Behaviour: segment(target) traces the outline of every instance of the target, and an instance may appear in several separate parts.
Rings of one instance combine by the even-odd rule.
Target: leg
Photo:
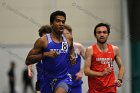
[[[62,87],[58,87],[55,91],[55,93],[67,93],[67,91],[63,88]]]
[[[67,85],[65,82],[61,82],[56,86],[55,91],[55,93],[68,93],[69,89],[68,83]]]
[[[14,82],[10,82],[10,93],[15,93],[15,91]]]
[[[40,91],[36,91],[35,93],[42,93]]]
[[[70,76],[69,75],[65,75],[67,76],[62,79],[58,81],[57,82],[57,83],[54,89],[56,91],[53,93],[70,93],[71,89],[72,81]]]

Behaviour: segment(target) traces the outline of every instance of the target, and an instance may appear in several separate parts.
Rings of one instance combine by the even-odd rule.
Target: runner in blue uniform
[[[74,48],[76,56],[76,64],[74,65],[70,65],[69,72],[72,76],[72,79],[73,83],[71,88],[71,92],[69,93],[82,93],[82,82],[83,84],[82,78],[83,72],[83,68],[81,68],[81,56],[84,60],[85,58],[85,48],[82,44],[75,42],[74,43]],[[65,35],[68,34],[72,35],[72,29],[69,25],[65,25],[64,28],[64,32],[63,32]]]
[[[43,79],[40,80],[40,85],[41,93],[68,93],[70,90],[71,82],[72,82],[70,74],[68,74],[69,63],[68,60],[70,59],[71,64],[75,64],[76,60],[75,59],[75,55],[73,45],[73,40],[71,36],[67,35],[64,36],[63,34],[64,26],[66,19],[66,14],[62,11],[56,11],[52,13],[50,17],[50,24],[52,28],[52,32],[45,37],[38,38],[34,45],[33,49],[28,53],[26,60],[26,65],[28,65],[33,64],[42,60],[43,64]]]

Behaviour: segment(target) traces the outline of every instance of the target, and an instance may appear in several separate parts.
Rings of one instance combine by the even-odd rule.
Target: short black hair
[[[100,23],[96,25],[94,29],[94,34],[96,37],[96,30],[98,27],[105,26],[107,29],[109,35],[110,33],[110,25],[106,23]]]
[[[59,11],[56,11],[52,13],[51,12],[50,19],[50,23],[53,23],[57,15],[58,16],[61,15],[59,16],[64,16],[66,21],[66,16],[65,12],[61,11],[57,10]]]
[[[52,29],[51,26],[47,25],[43,25],[38,31],[39,33],[39,35],[41,38],[43,34],[51,33]]]

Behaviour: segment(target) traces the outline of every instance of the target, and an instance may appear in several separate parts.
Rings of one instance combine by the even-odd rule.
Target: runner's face
[[[63,33],[66,37],[67,36],[72,37],[72,33],[69,32],[69,29],[68,31],[65,27]]]
[[[71,33],[66,29],[64,29],[63,34],[67,34],[72,35],[72,33]]]
[[[96,30],[96,36],[95,36],[97,40],[97,42],[102,44],[106,43],[107,40],[109,35],[106,27],[104,26],[100,26],[102,27],[98,27]]]
[[[57,33],[61,33],[62,34],[64,29],[65,19],[65,17],[63,16],[56,16],[54,22],[51,24],[55,31],[57,31]]]

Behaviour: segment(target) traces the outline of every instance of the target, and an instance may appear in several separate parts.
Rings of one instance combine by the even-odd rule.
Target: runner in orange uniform
[[[116,86],[120,87],[121,85],[124,73],[124,66],[123,66],[121,61],[119,49],[118,47],[111,44],[108,44],[107,41],[110,31],[110,29],[109,25],[104,23],[97,24],[94,30],[94,34],[97,40],[97,43],[90,46],[86,49],[85,64],[84,71],[86,76],[87,74],[88,78],[88,82],[89,88],[88,93],[116,93]],[[114,59],[117,64],[119,69],[118,78],[116,81],[114,70],[113,65]]]

